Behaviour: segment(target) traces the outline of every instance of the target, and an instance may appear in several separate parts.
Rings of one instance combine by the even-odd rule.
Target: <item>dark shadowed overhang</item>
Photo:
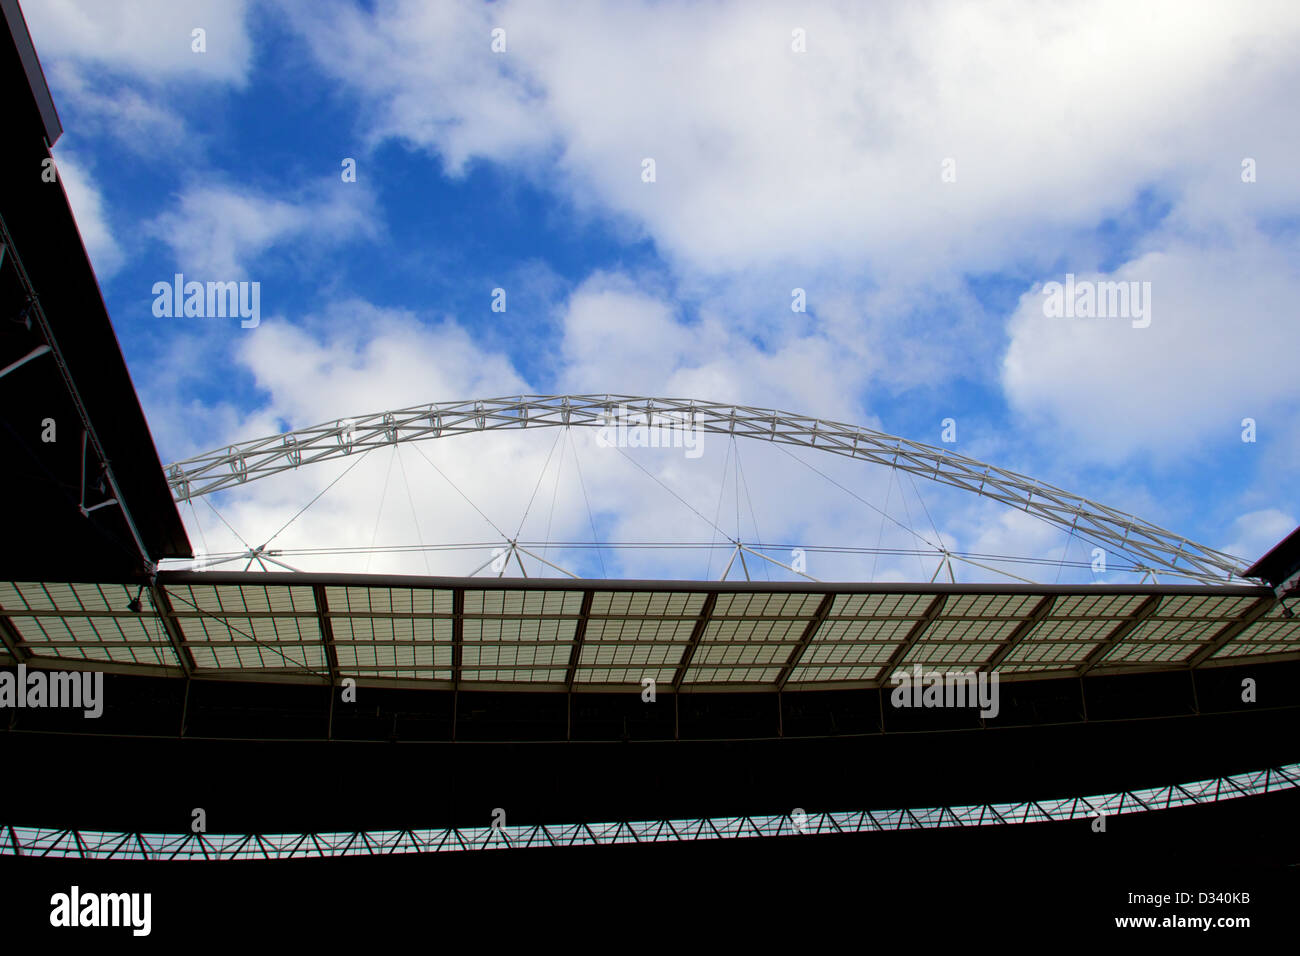
[[[15,0],[0,0],[7,29],[0,30],[0,77],[5,91],[4,149],[0,151],[0,235],[4,246],[0,263],[0,449],[5,538],[0,567],[11,576],[79,575],[101,578],[144,571],[161,558],[191,556],[189,542],[163,476],[159,459],[62,183],[41,177],[61,126],[22,15]]]

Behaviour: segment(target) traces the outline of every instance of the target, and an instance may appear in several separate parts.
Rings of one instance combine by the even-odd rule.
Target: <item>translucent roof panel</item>
[[[325,591],[329,610],[333,614],[365,615],[369,614],[388,615],[429,615],[450,616],[453,611],[453,591],[445,589],[438,589],[351,587],[326,587]]]
[[[610,633],[591,621],[579,658],[579,667],[626,665],[676,665],[683,657],[689,632],[684,635],[679,643],[652,643],[632,640],[622,641],[618,639],[620,632]]]
[[[1079,666],[1097,645],[1091,642],[1077,642],[1060,640],[1048,642],[1023,642],[1013,649],[1004,660],[1005,664],[1010,665],[1036,663],[1041,664],[1059,664],[1065,666]]]
[[[747,593],[735,594],[721,594],[717,597],[712,617],[738,617],[750,619],[756,618],[783,617],[809,618],[814,615],[824,596],[819,594]]]
[[[316,607],[312,589],[308,586],[294,587],[271,585],[216,585],[212,586],[192,585],[177,587],[168,591],[174,608],[177,612],[190,611],[196,612],[246,614],[265,614],[274,613],[315,615]]]
[[[815,643],[806,650],[800,659],[803,664],[842,663],[886,663],[897,648],[895,643],[864,644],[852,644],[844,642],[830,642],[828,643]]]
[[[805,682],[850,682],[869,681],[878,679],[883,672],[883,668],[858,666],[810,666],[798,668],[790,679],[792,683]]]
[[[799,642],[810,621],[805,619],[785,620],[753,619],[734,619],[718,620],[714,619],[704,628],[703,644],[724,643],[782,643],[793,646]]]
[[[136,597],[136,589],[120,584],[47,583],[35,582],[0,582],[0,606],[8,616],[8,623],[31,656],[174,667],[178,664],[160,620],[147,596],[141,599],[141,612],[129,611],[128,604]]]
[[[1267,612],[1246,627],[1231,641],[1218,650],[1213,656],[1219,658],[1279,654],[1295,651],[1300,641],[1300,616],[1289,618],[1283,617],[1281,604],[1277,602],[1271,604]]]
[[[253,672],[278,680],[325,683],[349,676],[372,681],[403,680],[439,687],[480,688],[546,684],[572,688],[639,687],[641,680],[759,690],[879,686],[899,667],[958,672],[992,666],[1009,675],[1063,676],[1226,664],[1238,660],[1300,659],[1300,619],[1286,619],[1269,589],[1205,585],[1124,587],[1091,586],[865,585],[387,578],[375,576],[160,572],[154,589],[144,588],[140,612],[131,611],[138,583],[0,582],[0,653],[6,661],[96,660],[117,671],[160,667],[177,674],[192,666],[210,677],[245,679]]]
[[[325,660],[318,620],[313,617],[238,617],[231,615],[176,616],[197,667],[260,669],[319,669]]]
[[[913,619],[921,617],[936,597],[932,594],[836,594],[828,617],[873,618],[900,618]]]
[[[947,668],[956,664],[968,665],[972,668],[984,663],[1000,646],[994,643],[940,644],[917,642],[902,659],[905,665],[919,664],[925,667]]]
[[[636,617],[685,617],[694,619],[699,616],[706,598],[705,594],[697,592],[644,592],[640,591],[624,592],[598,591],[593,594],[591,614],[595,616]]]
[[[911,619],[861,619],[828,617],[817,630],[814,640],[816,644],[843,642],[856,642],[883,643],[895,647],[899,641],[905,639],[917,622]]]
[[[9,620],[26,647],[36,657],[48,656],[67,659],[94,660],[176,667],[177,662],[157,616],[129,613],[90,617],[60,616],[23,617],[15,616]]]

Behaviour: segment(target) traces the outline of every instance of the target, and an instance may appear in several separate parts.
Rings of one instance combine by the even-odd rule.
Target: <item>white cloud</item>
[[[252,43],[246,27],[247,0],[42,0],[24,5],[24,13],[39,56],[43,61],[66,59],[125,73],[154,82],[195,79],[242,85],[246,80],[252,55]],[[206,52],[199,53],[192,50],[192,31],[198,27],[206,31]]]
[[[381,309],[360,300],[333,304],[326,315],[304,327],[275,323],[244,340],[237,360],[254,375],[256,387],[272,396],[275,415],[301,427],[328,418],[398,408],[455,397],[475,397],[528,392],[527,386],[504,355],[484,352],[462,327],[447,319],[426,325],[409,312]]]
[[[90,79],[84,65],[66,59],[52,59],[45,67],[46,76],[66,127],[60,146],[74,138],[80,141],[94,135],[109,135],[139,157],[155,159],[162,155],[172,159],[185,158],[199,151],[201,139],[188,129],[182,115],[157,96],[157,91],[142,92],[126,82],[107,84],[102,78]],[[64,103],[71,103],[72,110],[64,111]]]
[[[56,160],[57,174],[62,183],[82,238],[98,277],[102,281],[112,276],[124,264],[125,256],[113,233],[104,208],[103,198],[88,170],[78,156],[65,150],[59,150]]]
[[[596,273],[574,291],[563,313],[559,380],[564,390],[574,392],[620,391],[626,394],[690,398],[770,407],[801,414],[871,424],[855,399],[867,379],[861,366],[823,335],[804,335],[801,324],[793,321],[762,348],[744,332],[714,312],[705,312],[693,323],[681,318],[669,299],[640,287],[627,275]]]
[[[1294,530],[1299,523],[1295,516],[1275,508],[1268,508],[1240,515],[1233,523],[1231,532],[1234,536],[1232,542],[1221,549],[1227,553],[1239,556],[1250,564],[1262,557],[1274,546]]]
[[[399,0],[366,13],[346,4],[286,3],[282,4],[329,74],[363,98],[372,141],[394,137],[430,150],[455,174],[474,158],[497,161],[555,191],[583,214],[602,216],[651,238],[673,266],[680,290],[696,291],[730,347],[747,334],[771,335],[793,286],[805,287],[816,311],[805,363],[749,361],[742,391],[783,391],[792,377],[817,382],[809,397],[850,392],[867,384],[903,389],[967,379],[1003,383],[1012,404],[1060,437],[1084,426],[1073,451],[1107,460],[1156,444],[1186,442],[1217,426],[1210,389],[1187,395],[1188,369],[1226,377],[1231,393],[1255,405],[1291,399],[1275,372],[1250,376],[1245,354],[1274,342],[1288,281],[1265,273],[1292,251],[1241,224],[1300,211],[1300,180],[1283,173],[1300,144],[1288,104],[1300,71],[1293,53],[1300,36],[1300,7],[1284,2],[1263,3],[1245,18],[1229,3],[1128,2],[1007,3],[995,9],[948,1],[929,5],[587,3],[556,7],[522,3],[429,5]],[[1095,330],[1054,339],[985,312],[964,284],[966,275],[1008,267],[1045,271],[1065,259],[1080,276],[1100,267],[1092,229],[1154,184],[1174,205],[1169,231],[1141,249],[1164,279],[1156,301],[1166,326],[1133,346]],[[615,366],[644,381],[652,365],[711,393],[742,385],[716,366],[681,355],[640,366],[625,355],[592,364],[602,334],[586,323],[591,345],[565,344],[571,371]],[[703,348],[724,341],[707,317],[688,331]],[[1221,349],[1229,309],[1253,313]],[[1258,183],[1240,182],[1240,161],[1249,155],[1259,163]],[[1212,255],[1197,243],[1224,229],[1231,241]],[[491,53],[491,29],[506,29],[508,52]],[[657,182],[640,181],[644,157],[657,160]],[[806,30],[807,53],[791,52],[793,28]],[[941,181],[941,162],[956,160],[956,182]],[[1008,331],[1013,341],[1001,376],[997,357]],[[1125,432],[1129,402],[1139,403],[1137,427]],[[1196,304],[1168,285],[1207,294]],[[840,359],[816,368],[817,349]],[[1195,278],[1217,274],[1216,292]]]
[[[1185,454],[1212,436],[1238,436],[1243,417],[1261,418],[1300,402],[1300,381],[1291,358],[1300,348],[1300,328],[1295,319],[1295,303],[1300,295],[1300,271],[1295,264],[1300,248],[1255,234],[1208,246],[1175,237],[1158,243],[1162,251],[1144,254],[1110,273],[1080,273],[1075,281],[1150,282],[1151,304],[1150,327],[1136,328],[1125,318],[1046,318],[1043,295],[1038,287],[1025,294],[1009,324],[1011,339],[1003,364],[1002,381],[1010,402],[1045,445],[1066,448],[1095,460],[1114,460],[1137,453]]]
[[[1300,11],[1291,3],[1270,3],[1246,17],[1226,4],[1150,3],[1137,10],[1122,2],[1053,4],[1009,3],[995,11],[959,3],[907,6],[644,3],[446,5],[394,2],[366,15],[349,6],[290,5],[325,68],[374,104],[374,135],[399,137],[437,152],[456,171],[471,157],[513,162],[557,185],[580,207],[599,209],[638,223],[683,267],[722,272],[790,261],[833,268],[860,261],[901,274],[1000,267],[1009,254],[1039,255],[1044,234],[1095,222],[1099,211],[1121,209],[1149,181],[1181,182],[1183,170],[1221,163],[1222,131],[1251,131],[1241,148],[1276,151],[1296,136],[1268,122],[1288,100]],[[507,29],[508,52],[490,53],[490,29]],[[1258,191],[1300,196],[1300,186],[1275,180]],[[939,164],[949,156],[957,161],[957,182],[942,183]],[[807,53],[791,52],[791,30],[807,30]],[[657,162],[657,183],[640,181],[642,158]]]
[[[247,276],[259,266],[259,258],[271,251],[291,245],[294,253],[357,236],[373,236],[377,230],[369,211],[369,193],[356,183],[339,189],[327,184],[306,190],[301,198],[293,200],[278,198],[247,188],[199,185],[188,188],[178,198],[173,207],[145,225],[145,230],[170,244],[177,263],[185,271],[221,277]]]
[[[375,137],[396,136],[423,147],[436,144],[450,173],[460,174],[471,157],[516,158],[543,147],[551,135],[546,116],[539,110],[538,94],[525,78],[513,75],[514,60],[490,52],[491,32],[501,11],[482,4],[458,3],[416,4],[386,4],[373,14],[349,4],[285,1],[281,5],[308,38],[317,57],[332,74],[357,86],[377,110],[370,133]]]

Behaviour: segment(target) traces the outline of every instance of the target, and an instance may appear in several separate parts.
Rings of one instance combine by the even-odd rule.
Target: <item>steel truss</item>
[[[156,569],[156,562],[152,559],[122,495],[115,470],[106,453],[99,435],[92,422],[88,409],[70,372],[51,325],[4,219],[0,215],[0,267],[11,265],[17,278],[26,305],[19,318],[29,330],[34,322],[44,343],[31,350],[24,356],[0,370],[0,378],[35,359],[50,354],[64,383],[82,426],[81,455],[81,498],[78,508],[83,517],[103,507],[118,506],[140,557],[143,568],[151,575]],[[98,466],[106,493],[111,490],[111,495],[93,505],[87,506],[87,472],[88,448]]]
[[[749,438],[815,449],[881,465],[990,498],[1033,515],[1102,547],[1140,557],[1140,571],[1171,573],[1208,584],[1243,578],[1245,564],[1232,556],[1201,545],[1135,517],[1011,471],[932,446],[860,427],[771,409],[693,400],[607,394],[603,395],[520,396],[429,404],[354,417],[231,445],[167,465],[167,477],[176,501],[186,501],[298,467],[400,443],[478,432],[529,428],[578,426],[604,428],[613,442],[616,430],[646,427],[670,434],[686,431]]]
[[[0,855],[81,859],[169,861],[271,860],[636,843],[654,843],[839,834],[1070,821],[1220,802],[1300,787],[1300,763],[1276,768],[1161,787],[1083,797],[916,809],[812,813],[796,810],[784,815],[743,816],[627,822],[285,834],[155,834],[5,826],[0,829]]]

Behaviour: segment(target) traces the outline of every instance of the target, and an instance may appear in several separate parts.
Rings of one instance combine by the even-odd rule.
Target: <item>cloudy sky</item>
[[[725,3],[463,3],[339,0],[24,0],[24,10],[66,130],[54,152],[163,462],[280,431],[418,403],[528,393],[618,392],[766,406],[880,429],[1019,471],[1251,560],[1295,527],[1300,511],[1292,476],[1300,464],[1300,254],[1300,4],[1279,2]],[[552,541],[764,542],[787,564],[794,546],[950,550],[1048,561],[1016,573],[1045,580],[1132,580],[1088,568],[1091,545],[993,503],[833,456],[716,438],[692,461],[678,451],[600,449],[588,428],[430,441],[293,471],[181,509],[196,548],[210,555],[264,542],[348,467],[357,466],[273,540],[285,561],[306,568],[467,574],[491,552],[381,550],[410,545]],[[721,574],[727,549],[668,552],[550,548],[549,558],[580,573],[693,578]],[[154,316],[154,282],[185,279],[260,282],[262,320]],[[1070,275],[1081,285],[1121,281],[1143,290],[1148,315],[1050,316],[1044,292]],[[933,556],[807,552],[807,573],[823,579],[929,579]],[[308,555],[302,549],[374,547],[378,552]],[[959,579],[998,579],[959,562]],[[791,576],[750,559],[752,575]]]

